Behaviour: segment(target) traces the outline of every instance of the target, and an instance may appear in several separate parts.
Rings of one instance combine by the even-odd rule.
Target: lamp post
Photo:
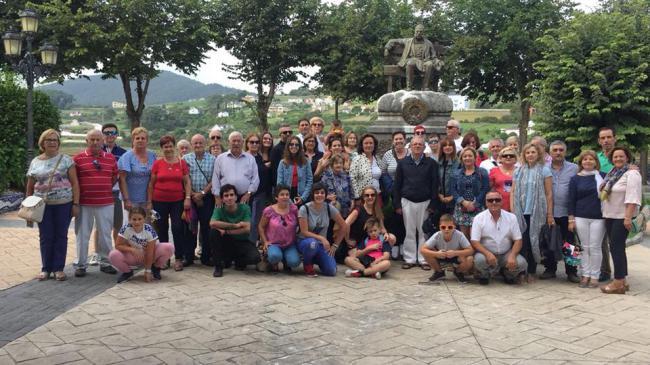
[[[49,75],[50,67],[56,64],[58,48],[50,44],[46,43],[40,48],[41,58],[40,63],[34,54],[32,48],[35,35],[38,30],[38,15],[34,10],[26,9],[18,14],[21,21],[21,33],[10,29],[2,38],[4,45],[5,53],[12,63],[14,70],[23,76],[27,84],[27,96],[26,100],[27,112],[27,151],[26,162],[28,167],[34,155],[33,97],[33,90],[34,82],[40,78]],[[25,55],[21,59],[23,39],[26,45]]]

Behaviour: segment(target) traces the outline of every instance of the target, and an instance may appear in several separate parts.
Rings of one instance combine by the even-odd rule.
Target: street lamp
[[[27,108],[27,165],[28,167],[34,155],[34,137],[33,114],[33,90],[34,82],[40,78],[49,75],[50,67],[56,64],[58,48],[50,44],[46,43],[40,48],[41,58],[41,62],[38,61],[37,57],[33,54],[32,45],[35,35],[38,29],[39,21],[37,12],[28,8],[19,13],[22,32],[11,30],[7,31],[2,38],[6,55],[8,56],[15,71],[19,73],[25,78],[27,85],[27,96],[26,100]],[[26,48],[24,56],[21,59],[23,39],[26,41]]]

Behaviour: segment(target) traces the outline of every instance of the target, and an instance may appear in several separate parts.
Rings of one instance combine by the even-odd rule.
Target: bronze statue
[[[397,66],[404,71],[406,80],[406,90],[412,90],[416,74],[416,70],[423,77],[422,86],[422,90],[437,90],[437,81],[432,86],[432,76],[435,70],[436,74],[433,79],[438,80],[438,75],[444,63],[439,57],[434,44],[424,37],[424,26],[420,24],[415,27],[415,33],[413,38],[399,39],[392,39],[386,44],[384,55],[388,58],[394,46],[398,44],[404,47],[401,57],[397,63]]]

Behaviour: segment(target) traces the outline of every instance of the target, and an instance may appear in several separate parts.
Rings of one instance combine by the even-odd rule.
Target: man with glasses
[[[230,149],[217,157],[215,161],[212,177],[212,192],[215,197],[215,205],[220,208],[222,204],[219,193],[223,185],[230,184],[235,186],[239,202],[247,205],[252,195],[256,192],[259,185],[259,179],[257,165],[253,156],[248,153],[243,152],[243,135],[239,132],[235,131],[230,134],[228,140]]]
[[[474,267],[479,284],[487,286],[492,275],[498,273],[502,274],[507,284],[520,283],[527,266],[526,260],[519,253],[522,247],[522,235],[515,215],[502,209],[502,195],[496,191],[491,191],[486,194],[486,205],[488,209],[483,211],[474,217],[471,230],[471,243],[476,253],[474,257]]]
[[[463,139],[460,132],[460,124],[457,120],[451,119],[446,123],[446,129],[447,137],[453,139],[455,143],[456,147],[456,151],[458,152],[462,151],[462,141]]]
[[[473,263],[473,250],[470,243],[462,232],[457,230],[452,216],[448,214],[443,214],[439,221],[439,225],[440,231],[436,233],[427,240],[420,250],[426,261],[435,271],[429,279],[431,281],[437,281],[445,278],[445,273],[441,264],[449,265],[453,265],[453,272],[459,282],[466,283],[465,275],[472,269]]]
[[[498,162],[499,152],[504,148],[504,143],[502,139],[498,138],[494,138],[489,141],[488,146],[489,151],[491,152],[491,156],[487,159],[481,162],[480,167],[485,169],[489,173],[492,168],[498,167]]]
[[[293,132],[290,126],[286,123],[280,125],[279,132],[280,141],[273,147],[270,154],[271,168],[271,186],[275,188],[277,177],[277,172],[280,161],[283,159],[284,151],[288,140],[291,136]]]
[[[113,187],[117,181],[117,162],[112,154],[102,151],[103,141],[103,133],[98,130],[90,130],[86,137],[87,148],[74,157],[80,190],[80,207],[79,214],[75,219],[75,228],[77,257],[74,263],[76,277],[82,277],[86,275],[88,256],[88,245],[92,229],[96,225],[97,235],[98,251],[101,271],[110,274],[115,274],[116,270],[109,264],[108,255],[112,248],[111,233],[113,227],[114,209]]]
[[[322,152],[326,152],[326,148],[323,138],[322,133],[324,129],[324,121],[321,117],[315,116],[310,119],[311,132],[316,136],[318,144],[318,149]]]
[[[309,120],[305,118],[303,118],[299,120],[298,125],[298,132],[297,137],[300,138],[301,142],[303,142],[304,138],[307,134],[311,133],[311,128]]]
[[[209,135],[210,143],[210,147],[217,144],[221,146],[222,135],[221,131],[221,127],[217,125],[216,125],[210,130]]]
[[[424,139],[426,139],[426,131],[425,127],[421,125],[417,125],[414,129],[414,137],[418,136]],[[431,155],[431,150],[428,143],[426,143],[425,146],[424,153],[427,157]],[[410,149],[410,141],[406,146],[407,149]]]

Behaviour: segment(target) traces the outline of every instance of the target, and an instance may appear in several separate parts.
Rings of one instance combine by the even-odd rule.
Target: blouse
[[[270,245],[278,245],[283,248],[285,248],[291,245],[295,242],[296,234],[298,208],[292,203],[289,208],[289,212],[283,215],[275,211],[272,206],[266,207],[263,212],[262,215],[268,219],[268,223],[265,229],[265,233],[267,241]]]
[[[625,219],[625,204],[633,204],[637,205],[636,210],[633,216],[638,215],[639,206],[641,205],[642,191],[641,174],[635,170],[628,170],[612,187],[607,200],[603,201],[602,208],[603,217],[613,219]]]
[[[179,158],[179,162],[170,164],[162,158],[154,162],[151,173],[156,175],[155,185],[153,187],[153,194],[152,199],[156,201],[167,202],[174,202],[183,200],[185,193],[183,183],[183,177],[189,174],[189,170],[185,161]]]
[[[72,187],[68,175],[69,168],[74,164],[71,156],[58,154],[56,156],[43,160],[37,157],[32,160],[26,175],[34,180],[34,195],[41,198],[45,199],[47,203],[52,205],[69,203],[73,200]],[[48,192],[48,183],[50,180],[50,176],[59,159],[62,158],[52,177],[51,185]]]
[[[513,180],[513,176],[503,173],[499,167],[495,167],[489,171],[489,179],[494,189],[501,194],[503,202],[502,207],[503,210],[510,211],[510,192],[512,188]]]

